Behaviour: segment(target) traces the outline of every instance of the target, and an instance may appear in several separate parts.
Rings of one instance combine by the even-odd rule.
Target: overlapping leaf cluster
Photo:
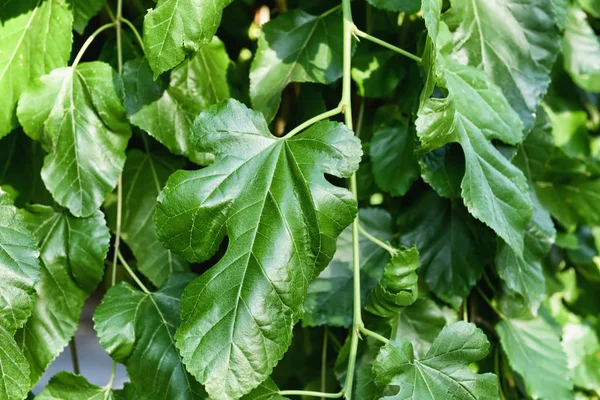
[[[281,399],[293,393],[279,388],[335,393],[357,399],[522,399],[597,399],[600,392],[600,43],[600,3],[596,0],[358,0],[354,1],[166,0],[8,0],[0,10],[0,400],[26,399],[51,363],[74,337],[85,300],[95,293],[103,299],[94,312],[95,332],[108,355],[126,367],[129,382],[121,390],[69,372],[59,372],[35,398],[45,399]]]

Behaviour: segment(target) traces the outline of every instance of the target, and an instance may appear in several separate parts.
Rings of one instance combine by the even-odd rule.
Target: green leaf
[[[0,142],[0,184],[4,191],[8,192],[15,201],[15,206],[20,207],[34,202],[40,204],[54,204],[51,194],[47,191],[41,178],[41,170],[44,157],[44,153],[40,144],[31,140],[21,129],[15,129]]]
[[[390,260],[385,266],[383,275],[377,286],[369,295],[365,309],[375,315],[386,318],[392,317],[396,315],[406,307],[410,305],[416,301],[418,294],[417,278],[416,270],[419,264],[419,254],[416,246],[409,249],[402,249],[392,256]]]
[[[562,50],[565,70],[569,73],[575,83],[583,89],[592,92],[600,92],[600,40],[588,22],[586,14],[580,9],[576,8],[571,8],[562,43]]]
[[[370,42],[363,42],[358,47],[356,52],[352,58],[352,63],[351,76],[358,86],[360,95],[364,97],[374,98],[386,96],[394,91],[405,74],[405,72],[400,56],[390,51]]]
[[[75,68],[70,67],[57,69],[37,80],[22,96],[18,110],[19,119],[26,133],[35,140],[41,141],[48,152],[42,170],[42,179],[58,204],[68,208],[76,217],[88,217],[98,209],[106,196],[114,188],[125,161],[125,149],[131,133],[122,102],[122,84],[119,76],[107,64],[99,62],[82,63]]]
[[[465,172],[465,158],[461,148],[458,144],[451,143],[425,154],[419,160],[423,180],[427,183],[436,191],[439,196],[452,199],[461,197],[461,181]]]
[[[600,389],[600,344],[596,333],[589,325],[569,323],[563,327],[562,347],[567,356],[569,369],[571,370],[575,386],[592,391]]]
[[[357,169],[361,154],[360,143],[346,127],[338,123],[320,122],[293,138],[278,138],[272,135],[262,114],[250,110],[233,99],[205,110],[197,119],[192,129],[194,141],[200,150],[215,154],[217,161],[209,167],[196,171],[178,171],[170,177],[159,198],[155,219],[159,238],[171,249],[181,253],[190,261],[206,260],[214,254],[226,234],[229,238],[227,251],[220,261],[188,286],[182,300],[182,324],[177,332],[177,345],[189,371],[204,384],[210,396],[216,399],[235,398],[248,393],[267,377],[290,343],[293,324],[298,320],[309,283],[323,270],[333,256],[337,237],[354,219],[357,207],[349,192],[327,182],[324,173],[347,178]]]
[[[535,123],[531,131],[523,142],[519,146],[513,162],[525,175],[530,182],[540,179],[544,174],[546,165],[554,149],[554,143],[552,133],[552,127],[548,115],[544,109],[540,106]]]
[[[38,260],[39,254],[35,240],[8,194],[0,188],[0,281],[0,325],[12,335],[16,329],[21,328],[31,314],[36,300],[34,287],[38,279],[40,266]]]
[[[418,12],[421,8],[421,0],[368,0],[370,4],[377,8],[389,11],[400,12],[404,12],[410,14],[414,14]]]
[[[340,78],[342,74],[342,18],[336,12],[323,17],[311,15],[301,10],[292,10],[266,23],[262,29],[255,58],[252,64],[250,74],[250,95],[253,108],[263,113],[267,121],[273,120],[279,106],[283,89],[291,82],[312,82],[328,84]]]
[[[61,353],[77,329],[80,314],[84,301],[93,291],[102,277],[104,267],[103,263],[109,247],[110,234],[101,211],[96,211],[92,216],[85,218],[75,218],[65,211],[55,211],[49,206],[31,206],[23,215],[28,226],[36,238],[40,249],[42,265],[40,276],[36,289],[38,299],[32,315],[23,328],[17,332],[16,338],[24,353],[31,367],[31,384],[36,382],[50,363]]]
[[[23,355],[11,333],[6,330],[3,325],[0,325],[0,399],[12,400],[13,399],[23,399],[26,397],[30,387],[29,372],[29,366],[27,361]]]
[[[165,154],[160,156],[133,149],[127,153],[127,159],[123,172],[123,197],[121,231],[121,236],[124,242],[129,246],[137,260],[137,268],[143,274],[157,287],[161,286],[170,274],[174,272],[189,271],[189,265],[181,256],[174,254],[160,243],[156,235],[153,217],[156,206],[156,200],[169,175],[184,164],[183,160]],[[109,224],[113,230],[116,225],[116,204],[107,210]]]
[[[537,311],[546,294],[545,283],[541,261],[550,251],[556,235],[556,231],[550,215],[539,203],[532,194],[534,207],[533,215],[525,230],[525,246],[523,256],[519,256],[505,243],[499,243],[498,252],[496,259],[496,269],[506,288],[510,294],[517,294],[523,300],[523,306],[527,308],[533,316],[537,315]]]
[[[565,176],[559,171],[555,173],[553,172],[548,174],[535,184],[536,193],[541,204],[565,227],[571,227],[581,223],[585,223],[589,225],[596,225],[600,224],[600,182],[600,177],[595,176],[587,177],[589,173],[585,171],[581,174],[571,173]],[[560,164],[565,159],[560,159],[555,167],[564,169],[566,164]],[[577,164],[581,165],[581,161],[577,161]]]
[[[115,360],[124,362],[133,385],[142,398],[163,399],[204,399],[205,393],[201,386],[186,370],[175,346],[175,331],[180,323],[179,313],[180,297],[185,287],[194,276],[190,274],[175,274],[170,277],[159,291],[152,293],[142,293],[126,283],[120,283],[109,290],[94,313],[95,328],[102,344]]]
[[[72,12],[64,1],[30,0],[3,2],[0,20],[0,43],[2,43],[2,52],[0,52],[0,91],[2,95],[0,101],[0,138],[7,134],[18,125],[16,115],[17,102],[31,81],[55,69],[66,65],[70,55],[72,39],[71,29],[73,22]]]
[[[451,314],[447,313],[431,299],[425,298],[419,298],[412,304],[404,309],[399,313],[396,325],[396,333],[395,338],[399,340],[403,338],[411,342],[416,357],[423,357],[430,348],[435,339],[441,331],[449,322],[448,315],[457,315],[453,310]]]
[[[569,18],[569,12],[570,0],[551,0],[552,5],[557,19],[557,23],[561,31],[564,30]],[[594,0],[588,0],[593,2]],[[583,0],[584,1],[589,1],[587,0]]]
[[[599,0],[579,0],[578,2],[583,9],[585,11],[589,14],[596,18],[600,17],[600,2],[597,1]]]
[[[433,191],[427,191],[410,206],[404,208],[399,217],[398,222],[401,242],[406,246],[416,245],[419,250],[420,260],[419,275],[437,296],[457,308],[479,279],[487,262],[491,261],[495,247],[495,239],[491,231],[470,216],[462,204],[455,200],[450,201],[439,198]]]
[[[398,394],[383,397],[383,399],[416,399],[420,400],[453,398],[458,399],[471,398],[481,400],[498,398],[497,377],[493,374],[476,374],[470,371],[468,364],[480,360],[487,355],[490,345],[484,333],[473,324],[458,322],[445,327],[435,340],[431,348],[423,358],[415,359],[412,345],[407,339],[392,340],[382,348],[373,365],[373,371],[379,384],[399,386]]]
[[[78,34],[82,35],[90,19],[98,14],[106,2],[108,0],[68,0],[71,4],[73,8],[74,19],[73,24],[73,28]]]
[[[156,78],[160,74],[173,68],[183,61],[187,53],[198,51],[201,47],[210,43],[221,21],[223,9],[234,0],[159,0],[155,8],[148,11],[144,19],[143,30],[145,53]]]
[[[227,72],[230,61],[222,42],[215,37],[212,42],[198,50],[193,58],[185,61],[170,73],[170,77],[164,76],[155,81],[148,63],[143,57],[125,63],[123,78],[125,88],[127,113],[131,122],[150,134],[175,154],[183,154],[196,163],[203,165],[209,164],[214,159],[211,155],[197,151],[191,141],[190,128],[194,120],[203,109],[231,97],[227,80]]]
[[[537,108],[550,83],[549,73],[559,51],[559,42],[560,34],[551,0],[532,0],[524,3],[520,0],[493,1],[485,0],[453,0],[450,11],[444,14],[444,19],[453,33],[453,57],[461,62],[483,70],[495,84],[501,88],[512,107],[520,116],[527,130],[533,126]]]
[[[352,324],[353,316],[353,300],[352,227],[350,226],[341,233],[337,241],[337,250],[332,260],[325,269],[309,287],[304,303],[304,313],[302,319],[303,324],[307,326],[314,326],[323,325],[348,327]],[[387,251],[364,236],[360,234],[359,241],[361,279],[361,301],[363,305],[368,294],[377,284],[382,275],[384,267],[390,257]],[[368,233],[385,242],[391,239],[393,234],[391,214],[381,209],[368,208],[359,210],[359,217],[361,225]]]
[[[69,372],[63,371],[53,376],[47,385],[35,398],[37,400],[115,400],[119,398],[111,388],[97,386],[90,383],[82,376],[73,374]]]
[[[424,150],[436,149],[450,142],[458,142],[462,147],[465,157],[465,174],[461,184],[463,200],[470,213],[490,227],[520,255],[523,251],[523,232],[532,212],[532,205],[527,193],[528,186],[523,173],[511,164],[489,141],[493,139],[514,145],[522,140],[522,124],[497,87],[490,83],[484,74],[470,67],[446,60],[443,70],[443,84],[448,90],[448,97],[441,99],[431,98],[426,101],[418,113],[417,131]]]
[[[400,196],[404,195],[419,176],[419,168],[416,156],[414,154],[414,134],[409,127],[407,120],[395,118],[378,126],[373,134],[370,149],[370,155],[372,162],[375,181],[381,189],[389,192],[394,196]]]
[[[565,354],[561,348],[559,339],[549,325],[540,318],[531,320],[504,319],[495,326],[503,348],[513,369],[523,377],[528,393],[534,398],[555,399],[573,399],[572,384]]]

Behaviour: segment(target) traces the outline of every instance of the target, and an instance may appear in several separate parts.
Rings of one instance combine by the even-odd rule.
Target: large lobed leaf
[[[159,290],[152,293],[145,293],[137,290],[127,283],[121,283],[111,288],[106,294],[94,314],[95,327],[101,343],[114,359],[125,364],[132,383],[142,398],[163,399],[205,399],[204,388],[187,372],[175,345],[175,331],[180,323],[179,312],[180,298],[184,288],[194,276],[190,274],[173,274]]]
[[[0,281],[0,325],[12,334],[26,322],[32,311],[36,300],[34,287],[38,279],[40,266],[38,260],[39,254],[35,240],[8,194],[0,189]]]
[[[122,398],[115,393],[111,388],[103,387],[99,387],[90,383],[82,376],[63,371],[53,376],[47,385],[35,398],[38,400],[116,400]]]
[[[24,399],[30,387],[29,366],[27,361],[12,335],[13,334],[9,332],[0,324],[0,399]]]
[[[559,51],[560,35],[554,10],[552,0],[452,0],[452,8],[443,17],[453,33],[453,57],[460,62],[482,70],[489,76],[492,82],[500,87],[513,109],[519,114],[527,130],[533,126],[537,108],[550,83],[549,73]]]
[[[235,398],[247,393],[266,378],[291,343],[292,327],[300,316],[301,306],[309,284],[322,271],[334,254],[337,236],[356,216],[357,206],[350,193],[327,182],[324,173],[347,178],[357,169],[361,154],[360,143],[345,126],[337,123],[322,122],[291,138],[278,138],[272,135],[262,114],[250,110],[234,99],[203,111],[191,129],[198,149],[215,154],[217,162],[199,171],[179,171],[171,176],[159,198],[156,215],[158,237],[170,248],[182,254],[191,261],[205,260],[213,255],[226,234],[229,240],[227,250],[221,260],[187,287],[182,299],[182,324],[176,333],[177,345],[190,372],[203,384],[211,397],[218,399]]]
[[[513,165],[491,144],[489,140],[500,140],[509,144],[518,144],[522,139],[522,125],[517,115],[511,108],[498,88],[489,82],[484,74],[471,67],[461,65],[449,60],[439,60],[443,75],[439,83],[447,88],[448,96],[442,99],[432,98],[425,101],[418,114],[417,131],[424,150],[433,150],[451,142],[458,142],[462,147],[465,158],[465,172],[461,185],[463,200],[470,213],[495,231],[518,255],[522,255],[524,246],[523,232],[532,212],[532,205],[527,192],[528,185],[523,173]]]
[[[0,138],[4,136],[17,126],[16,109],[18,100],[31,81],[55,69],[66,65],[71,51],[73,15],[66,2],[62,1],[34,0],[6,0],[0,6],[0,89]]]
[[[159,0],[155,9],[149,10],[144,19],[143,33],[145,52],[147,58],[154,73],[155,78],[162,73],[171,69],[181,63],[188,52],[195,52],[202,46],[210,43],[221,21],[223,9],[234,0]]]
[[[478,361],[487,355],[490,345],[484,333],[473,324],[458,322],[446,326],[438,336],[425,356],[415,360],[412,345],[407,339],[392,340],[381,349],[373,365],[373,371],[378,382],[383,385],[400,386],[397,394],[385,397],[382,399],[423,400],[463,399],[496,400],[498,396],[497,377],[491,373],[481,374],[475,374],[469,370],[468,363]]]
[[[36,288],[38,300],[35,304],[32,315],[22,329],[17,332],[16,338],[31,367],[31,383],[35,384],[46,368],[62,351],[76,331],[84,301],[95,289],[102,277],[104,269],[104,260],[108,251],[110,235],[102,213],[98,211],[88,218],[75,218],[65,211],[45,206],[30,206],[24,214],[25,221],[37,240],[41,255],[42,267],[40,271],[40,278]]]
[[[26,133],[35,140],[41,141],[48,153],[42,169],[42,179],[58,204],[68,208],[76,217],[88,217],[98,209],[106,196],[114,188],[125,161],[125,149],[131,134],[122,103],[123,91],[121,79],[109,65],[101,62],[80,63],[77,67],[58,68],[34,82],[23,95],[18,108],[19,119]]]
[[[331,83],[342,76],[342,18],[335,13],[324,17],[311,15],[301,10],[292,10],[272,20],[263,27],[258,45],[257,54],[252,64],[250,75],[250,95],[253,107],[264,114],[267,121],[272,120],[279,108],[281,93],[290,82],[304,82]]]

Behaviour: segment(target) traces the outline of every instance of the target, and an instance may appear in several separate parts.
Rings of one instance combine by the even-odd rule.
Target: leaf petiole
[[[359,331],[364,334],[368,336],[372,337],[384,343],[385,344],[389,343],[389,339],[388,339],[381,335],[375,332],[368,329],[363,325],[359,325]]]
[[[135,273],[123,257],[121,253],[117,252],[118,259],[119,259],[123,266],[132,278],[144,293],[149,294],[151,293],[147,288],[139,279]]]
[[[334,399],[337,398],[341,398],[344,394],[344,389],[336,393],[327,393],[314,391],[294,390],[284,390],[277,393],[282,396],[294,396],[292,395],[301,396],[308,396],[315,397],[330,398]]]
[[[113,27],[116,25],[116,22],[112,22],[101,26],[89,36],[80,49],[74,60],[72,64],[72,68],[75,68],[79,63],[85,52],[97,36],[104,31]]]
[[[295,135],[303,130],[320,121],[336,115],[342,112],[342,107],[341,103],[338,107],[320,114],[314,117],[313,117],[299,125],[291,131],[283,137],[289,138]]]
[[[367,33],[362,31],[355,26],[353,28],[353,34],[357,36],[368,40],[374,43],[378,44],[395,52],[411,59],[418,63],[422,63],[422,59],[419,57],[409,52],[391,44],[387,42],[377,38]]]
[[[127,19],[123,17],[121,17],[121,21],[127,25],[130,28],[137,40],[142,49],[144,49],[143,39],[142,38],[139,32],[132,22]]]
[[[374,236],[372,235],[367,231],[359,224],[358,228],[360,233],[369,240],[374,243],[381,247],[389,252],[392,256],[398,252],[399,251],[388,244],[380,240]]]

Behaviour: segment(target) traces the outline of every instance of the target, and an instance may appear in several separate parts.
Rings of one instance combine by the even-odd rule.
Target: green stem
[[[319,16],[319,18],[323,18],[337,11],[341,8],[342,8],[342,5],[340,4],[326,11]]]
[[[339,114],[342,110],[342,106],[341,104],[334,109],[325,112],[313,117],[299,125],[287,134],[284,138],[289,138],[297,134],[303,130],[319,121],[323,120],[335,115]]]
[[[389,343],[389,339],[388,339],[381,335],[375,332],[368,329],[367,329],[364,325],[359,327],[360,332],[366,335],[374,338],[384,343],[385,344]]]
[[[72,362],[74,374],[80,375],[80,369],[77,350],[76,341],[75,336],[73,336],[69,344]]]
[[[346,380],[344,386],[346,399],[351,400],[353,387],[354,374],[357,355],[359,335],[359,329],[363,325],[361,311],[360,271],[359,234],[359,221],[357,215],[353,222],[352,227],[353,271],[353,329],[351,329],[351,336],[349,356],[346,376]],[[352,34],[354,27],[352,16],[350,0],[342,0],[343,12],[343,72],[342,95],[341,103],[347,127],[352,131],[353,125],[351,99],[351,67],[352,45]],[[358,200],[358,193],[356,173],[353,173],[350,179],[350,189],[355,200]]]
[[[114,381],[116,374],[117,362],[115,361],[113,361],[111,372],[111,373],[108,384],[104,387],[106,388],[109,389],[112,389],[114,382]]]
[[[122,10],[123,0],[117,0],[117,7],[115,20],[116,34],[117,49],[118,67],[118,72],[120,76],[122,74],[123,66],[122,42],[122,28],[121,24],[122,18]]]
[[[73,62],[72,68],[75,68],[79,63],[85,52],[97,36],[104,31],[115,26],[117,24],[113,22],[114,23],[108,23],[100,27],[89,36],[80,49]]]
[[[328,337],[328,328],[329,327],[325,326],[324,331],[324,335],[322,348],[321,367],[321,391],[325,393],[326,385],[326,373],[327,359]],[[321,398],[324,399],[324,397]]]
[[[494,312],[503,319],[507,319],[502,312],[501,313],[498,309],[481,289],[477,286],[475,286],[475,287],[479,294]]]
[[[121,17],[121,21],[127,25],[130,28],[137,40],[142,49],[144,49],[143,39],[142,38],[139,32],[132,22],[127,19],[123,17]]]
[[[344,394],[343,390],[339,392],[335,393],[327,393],[314,391],[294,390],[284,390],[277,393],[282,396],[309,396],[314,397],[331,398],[335,399],[336,398],[341,398]]]
[[[139,279],[135,273],[123,257],[119,251],[117,254],[119,259],[121,263],[135,282],[140,288],[144,293],[149,294],[151,293],[147,288]]]
[[[367,231],[359,224],[359,232],[365,237],[372,242],[376,244],[389,252],[392,256],[396,254],[399,251],[386,243],[380,240],[372,235]]]
[[[398,53],[415,61],[419,63],[423,62],[421,58],[407,51],[400,48],[380,39],[373,36],[354,27],[353,33],[359,37],[366,39]]]

